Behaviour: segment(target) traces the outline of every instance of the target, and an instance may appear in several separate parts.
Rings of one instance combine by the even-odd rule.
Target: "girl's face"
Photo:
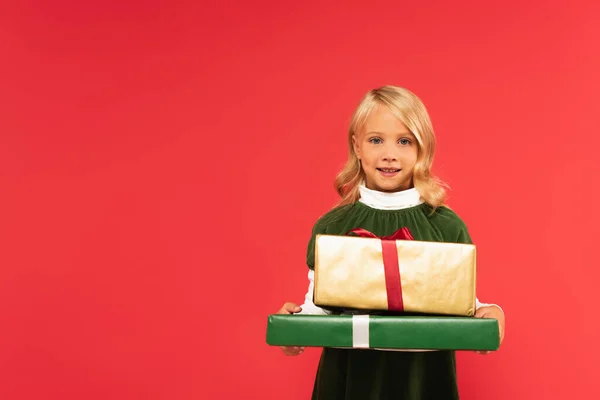
[[[412,177],[418,154],[418,144],[416,138],[398,118],[392,114],[387,106],[379,106],[370,114],[361,131],[352,137],[355,154],[360,160],[366,177],[365,182],[366,187],[370,189],[385,192],[395,192],[408,189],[413,186]]]

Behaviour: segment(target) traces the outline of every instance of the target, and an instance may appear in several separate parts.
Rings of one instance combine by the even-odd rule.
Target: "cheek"
[[[370,166],[372,166],[376,164],[380,157],[379,156],[376,152],[372,151],[368,152],[363,154],[363,160]]]
[[[409,174],[413,174],[417,161],[418,160],[416,155],[410,155],[405,158],[403,163],[405,171],[409,173]]]
[[[411,160],[413,165],[417,163],[418,159],[418,155],[416,153],[413,155]]]
[[[410,158],[413,164],[417,164],[416,163],[418,159],[418,150],[416,148],[411,151]]]
[[[402,155],[402,159],[407,166],[410,165],[414,166],[416,163],[418,159],[418,154],[416,149],[407,149],[406,150]]]
[[[371,152],[363,146],[358,146],[358,150],[357,154],[363,163],[370,163],[373,157],[372,156],[372,152]]]

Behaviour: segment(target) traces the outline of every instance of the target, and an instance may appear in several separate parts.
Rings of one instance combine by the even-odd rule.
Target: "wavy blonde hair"
[[[360,162],[354,151],[352,137],[360,132],[371,112],[381,106],[386,106],[411,132],[416,137],[418,144],[418,151],[417,160],[413,172],[413,185],[419,192],[423,201],[432,206],[434,210],[445,203],[447,196],[446,190],[448,186],[432,174],[431,170],[434,158],[436,144],[435,137],[431,121],[425,106],[417,96],[407,89],[393,86],[384,86],[370,91],[365,95],[353,114],[348,131],[348,159],[345,165],[335,179],[334,186],[341,198],[337,206],[353,203],[360,198],[359,187],[365,178],[365,175]]]

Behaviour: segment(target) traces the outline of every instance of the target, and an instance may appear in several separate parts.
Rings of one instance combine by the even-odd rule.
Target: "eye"
[[[369,139],[369,142],[375,144],[380,144],[382,142],[380,138],[376,137],[374,137]]]
[[[405,145],[409,145],[411,144],[411,140],[406,138],[403,138],[399,140],[399,143],[402,145],[407,146]]]

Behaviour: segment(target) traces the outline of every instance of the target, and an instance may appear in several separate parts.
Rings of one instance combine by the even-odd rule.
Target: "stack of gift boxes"
[[[361,229],[353,230],[354,236],[317,235],[315,240],[314,293],[314,304],[330,311],[330,315],[269,315],[267,327],[267,344],[277,346],[309,346],[324,347],[443,350],[496,350],[499,345],[498,322],[494,319],[474,318],[476,303],[476,246],[468,244],[416,241],[404,227],[391,236],[381,238]]]

